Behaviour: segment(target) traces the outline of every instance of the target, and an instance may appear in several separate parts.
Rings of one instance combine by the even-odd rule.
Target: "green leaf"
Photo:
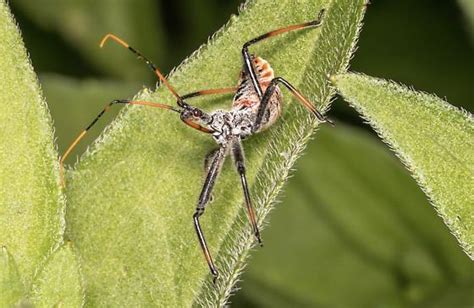
[[[35,272],[41,263],[55,246],[62,240],[64,203],[59,187],[57,155],[53,145],[53,135],[50,118],[35,75],[29,61],[18,30],[5,1],[0,1],[0,68],[2,79],[0,83],[0,100],[3,104],[0,116],[0,238],[0,246],[6,247],[15,260],[24,285],[28,288]]]
[[[474,223],[472,212],[474,201],[472,193],[472,185],[474,158],[472,154],[474,131],[473,118],[471,114],[457,108],[434,96],[414,91],[394,83],[358,74],[344,74],[333,78],[334,82],[343,96],[372,126],[377,132],[392,148],[411,172],[419,184],[430,199],[438,213],[456,237],[467,254],[474,259]]]
[[[159,304],[165,306],[189,306],[198,299],[202,305],[223,305],[226,300],[244,265],[249,250],[254,243],[242,204],[243,198],[238,178],[230,161],[226,163],[214,193],[214,201],[201,220],[209,245],[221,273],[217,286],[213,287],[192,225],[192,216],[203,178],[203,157],[216,145],[211,139],[181,124],[176,114],[140,106],[133,106],[126,109],[98,141],[67,179],[68,211],[68,234],[80,253],[87,291],[87,304],[96,306],[111,305],[147,306]],[[340,0],[330,1],[308,1],[253,1],[203,48],[177,69],[169,81],[181,94],[200,89],[235,85],[242,65],[241,48],[244,42],[265,32],[279,27],[315,19],[321,7],[327,9],[323,26],[317,30],[300,31],[274,38],[252,48],[253,52],[269,60],[278,75],[284,76],[321,108],[329,103],[332,94],[326,75],[345,71],[359,28],[365,7],[365,1]],[[251,191],[261,222],[270,209],[290,170],[316,126],[315,119],[300,105],[292,102],[288,93],[283,119],[270,130],[245,142]],[[206,109],[229,108],[230,96],[200,99],[192,102]],[[137,97],[146,100],[174,104],[172,95],[163,88],[152,94],[145,91]]]
[[[18,269],[16,265],[13,257],[8,252],[6,247],[2,246],[0,249],[0,307],[10,307],[20,302],[24,294],[24,287],[22,283]]]
[[[459,303],[472,301],[468,287],[474,287],[471,261],[462,251],[415,182],[387,149],[373,137],[360,130],[346,127],[338,123],[336,127],[323,127],[318,133],[315,140],[311,141],[304,156],[296,165],[296,175],[290,179],[282,202],[271,216],[272,226],[263,233],[266,240],[265,248],[254,252],[246,272],[243,276],[242,291],[229,300],[238,307],[247,302],[256,307],[320,306],[325,307],[411,307],[432,301],[436,298],[446,298],[445,307],[460,307]]]
[[[160,21],[157,17],[159,10],[155,1],[150,0],[132,1],[120,1],[108,0],[104,1],[82,0],[70,1],[48,0],[38,1],[18,0],[14,3],[26,14],[32,18],[38,25],[47,30],[56,31],[79,51],[84,58],[89,60],[96,67],[116,77],[129,80],[138,80],[148,76],[146,70],[140,70],[136,64],[136,60],[120,50],[106,47],[107,52],[100,51],[98,45],[101,38],[108,32],[117,34],[135,45],[140,46],[142,50],[159,58],[163,54]],[[61,12],[56,14],[51,12]],[[143,33],[147,33],[146,37]]]
[[[50,256],[45,266],[35,279],[30,297],[31,302],[37,307],[83,307],[85,296],[82,284],[82,280],[79,265],[71,243],[69,242],[62,246]]]

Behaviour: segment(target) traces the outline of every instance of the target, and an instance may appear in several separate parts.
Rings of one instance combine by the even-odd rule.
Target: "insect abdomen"
[[[244,69],[241,72],[238,89],[233,100],[233,110],[241,110],[249,108],[256,114],[260,105],[260,99],[252,84],[250,79]],[[253,62],[255,70],[257,74],[257,79],[264,94],[274,76],[274,71],[267,61],[259,57],[253,57]],[[282,98],[280,89],[277,87],[274,94],[270,100],[267,111],[262,122],[261,130],[265,129],[275,122],[281,113],[281,102]]]

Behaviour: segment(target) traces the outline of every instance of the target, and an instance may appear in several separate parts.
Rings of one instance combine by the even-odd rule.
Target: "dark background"
[[[242,290],[231,300],[235,306],[258,307],[262,306],[371,307],[460,307],[473,305],[473,268],[415,183],[401,165],[348,105],[338,98],[329,114],[339,125],[333,130],[323,129],[310,146],[303,159],[298,162],[296,172],[271,218],[271,227],[263,232],[266,248],[254,252],[248,270],[239,286]],[[23,0],[10,2],[22,32],[35,69],[38,74],[55,123],[58,145],[60,153],[76,135],[110,99],[130,97],[144,86],[153,87],[155,80],[144,66],[122,50],[101,52],[96,45],[102,34],[123,26],[131,43],[155,61],[164,72],[168,72],[201,45],[236,12],[241,1],[138,1],[120,13],[63,2]],[[442,97],[452,104],[472,112],[474,101],[474,75],[473,38],[462,9],[456,1],[404,0],[373,0],[367,11],[357,50],[351,64],[351,70],[393,80]],[[114,114],[110,114],[90,135],[68,162],[73,163],[88,144],[94,140]],[[388,221],[377,221],[377,216],[371,216],[370,203],[374,205]],[[64,12],[64,18],[51,16],[49,8]],[[67,24],[74,20],[81,26],[77,32]],[[368,215],[357,215],[365,209]],[[349,186],[354,190],[340,189]],[[380,174],[390,175],[381,179]],[[400,251],[391,254],[384,251]]]

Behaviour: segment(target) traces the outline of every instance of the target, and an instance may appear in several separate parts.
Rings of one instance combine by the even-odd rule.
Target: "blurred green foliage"
[[[426,304],[435,297],[440,298],[448,297],[461,288],[468,289],[473,287],[472,264],[436,214],[415,182],[388,150],[363,131],[340,124],[335,128],[325,127],[317,132],[315,140],[308,148],[306,154],[296,164],[297,171],[287,187],[284,200],[271,216],[269,228],[263,232],[265,243],[264,249],[256,251],[247,271],[243,277],[242,289],[233,300],[238,307],[245,303],[251,306],[280,307],[396,307],[431,306]],[[456,294],[456,301],[450,301],[450,307],[467,307],[472,299],[470,293]]]
[[[396,83],[358,73],[347,73],[330,77],[341,95],[364,118],[384,141],[396,154],[411,173],[432,203],[438,214],[456,237],[467,254],[474,260],[474,220],[472,216],[474,197],[471,191],[472,182],[466,179],[473,178],[474,173],[472,167],[474,165],[473,144],[469,141],[474,138],[474,117],[466,112],[453,106],[436,96],[413,90]]]
[[[322,130],[297,166],[297,170],[280,205],[270,219],[272,225],[263,233],[266,248],[256,251],[240,286],[242,290],[232,299],[236,306],[259,307],[291,306],[354,307],[368,306],[391,307],[466,307],[474,305],[472,300],[474,269],[472,263],[462,252],[420,190],[401,165],[385,147],[342,101],[336,101],[330,115],[340,123],[339,128]],[[199,46],[235,12],[240,1],[140,1],[137,7],[130,0],[101,5],[93,1],[84,7],[61,1],[61,16],[44,13],[44,8],[60,1],[15,1],[10,3],[21,29],[35,69],[39,73],[56,128],[60,152],[111,98],[101,94],[100,88],[116,88],[116,98],[129,97],[144,85],[153,86],[153,77],[140,62],[121,50],[99,50],[97,43],[103,33],[112,32],[122,35],[156,62],[165,71],[169,71]],[[395,80],[448,99],[453,104],[472,111],[474,102],[472,75],[474,68],[473,46],[465,17],[457,1],[403,0],[398,1],[374,0],[369,7],[357,51],[351,65],[352,69],[371,75]],[[100,128],[91,133],[89,142],[99,135]],[[88,17],[103,21],[99,23],[86,22]],[[82,35],[72,33],[80,25]],[[80,21],[63,18],[74,15]],[[75,97],[75,101],[65,101],[65,97]]]

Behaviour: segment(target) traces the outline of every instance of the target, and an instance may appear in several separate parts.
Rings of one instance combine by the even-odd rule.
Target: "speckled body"
[[[256,92],[248,75],[244,68],[241,72],[237,90],[233,100],[232,109],[229,111],[217,110],[210,115],[210,120],[207,124],[213,131],[212,135],[218,144],[224,144],[234,137],[238,136],[243,139],[254,133],[262,131],[274,124],[281,114],[281,109],[282,95],[278,85],[268,104],[267,111],[264,115],[261,125],[257,131],[252,132],[252,128],[255,122],[260,105],[261,100]],[[253,64],[257,74],[258,81],[264,94],[274,76],[274,72],[269,63],[265,60],[259,57],[252,57]]]
[[[317,19],[298,24],[286,26],[263,34],[242,44],[242,53],[243,67],[237,87],[206,89],[181,95],[177,92],[160,71],[157,66],[122,39],[110,33],[104,36],[100,44],[101,48],[109,38],[126,48],[146,63],[176,99],[176,106],[154,102],[135,100],[119,99],[111,101],[79,135],[68,148],[60,160],[61,180],[63,184],[63,163],[67,156],[88,131],[111,106],[118,104],[150,106],[178,113],[181,121],[190,127],[200,132],[212,135],[219,146],[206,155],[204,166],[206,175],[201,191],[198,198],[193,216],[193,222],[197,237],[215,284],[219,273],[213,261],[200,224],[200,219],[211,199],[213,188],[227,156],[231,156],[236,170],[239,176],[249,220],[251,224],[253,233],[258,243],[262,245],[258,223],[259,221],[251,200],[249,184],[246,175],[245,157],[243,148],[242,139],[266,129],[273,125],[281,115],[282,103],[282,95],[279,85],[284,87],[321,122],[329,121],[289,82],[281,76],[275,78],[273,70],[268,62],[261,58],[250,54],[249,49],[252,45],[272,37],[292,31],[318,27],[322,25],[325,9],[321,8]],[[228,111],[220,110],[208,113],[186,102],[187,99],[204,95],[234,93],[232,108]],[[220,282],[217,287],[223,286]]]

